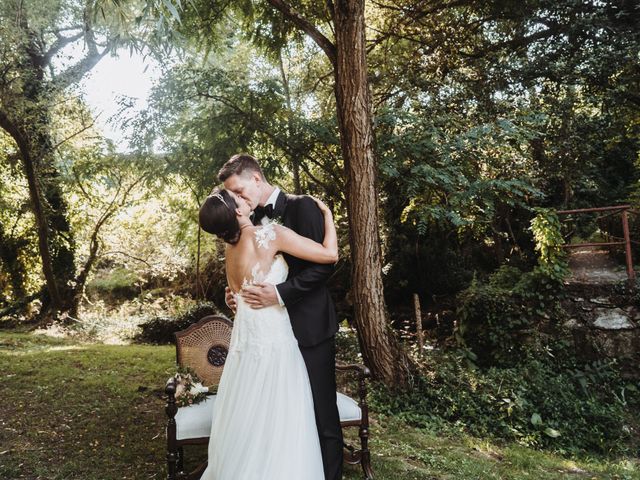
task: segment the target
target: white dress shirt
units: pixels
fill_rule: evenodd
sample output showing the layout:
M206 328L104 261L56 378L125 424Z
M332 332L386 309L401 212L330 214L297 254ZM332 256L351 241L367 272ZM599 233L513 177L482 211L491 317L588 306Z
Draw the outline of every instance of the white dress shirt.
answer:
M281 191L278 187L275 187L273 192L271 194L267 200L264 205L264 207L271 205L275 208L275 204L278 197ZM262 217L261 221L262 225L267 225L265 224L271 223L271 219L265 215L265 216Z

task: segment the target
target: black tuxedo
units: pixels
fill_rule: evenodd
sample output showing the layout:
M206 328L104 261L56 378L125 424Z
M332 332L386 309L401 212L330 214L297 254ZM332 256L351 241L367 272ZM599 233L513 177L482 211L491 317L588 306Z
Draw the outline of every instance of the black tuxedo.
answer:
M290 268L287 280L276 287L289 313L294 333L296 337L308 371L312 392L326 480L338 480L342 478L342 459L343 441L336 401L335 358L335 337L338 327L335 308L325 284L335 269L333 265L321 265L299 259L287 254L283 254ZM324 218L314 200L307 196L288 195L280 192L273 208L274 219L278 219L282 224L299 234L321 243L324 238Z

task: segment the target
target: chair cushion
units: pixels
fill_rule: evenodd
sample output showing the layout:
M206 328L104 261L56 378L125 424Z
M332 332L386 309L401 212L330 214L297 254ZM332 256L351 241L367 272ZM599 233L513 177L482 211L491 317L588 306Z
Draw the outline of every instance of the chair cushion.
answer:
M176 439L180 440L209 437L211 433L212 413L215 405L216 395L207 396L206 400L194 405L179 408L175 417L176 423ZM361 410L357 402L351 398L337 391L337 404L341 422L350 421L360 421L362 416Z
M175 417L176 423L176 439L181 440L197 438L205 438L211 435L212 414L216 399L216 395L210 395L203 401L194 405L179 408Z
M337 403L341 422L350 421L360 421L362 418L362 413L360 408L357 402L353 399L337 391Z

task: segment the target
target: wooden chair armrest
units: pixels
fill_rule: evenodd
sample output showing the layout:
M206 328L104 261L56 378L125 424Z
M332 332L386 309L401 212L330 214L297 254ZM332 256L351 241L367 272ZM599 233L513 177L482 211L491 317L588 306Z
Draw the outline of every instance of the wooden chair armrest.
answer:
M167 396L167 402L165 407L165 411L169 419L172 420L177 412L177 408L175 396L176 390L176 381L175 377L172 377L167 380L165 387L165 393Z
M362 431L366 432L369 424L367 397L368 393L367 388L367 379L371 377L371 372L366 366L358 364L336 364L336 371L349 371L357 373L358 383L358 404L361 410L362 416L360 427Z
M165 394L175 396L176 388L176 381L175 377L172 377L167 380L165 387Z
M340 364L336 363L336 371L354 371L358 373L360 378L371 378L371 373L368 367L358 364Z
M167 396L167 401L165 406L165 410L167 417L166 433L167 445L167 452L168 478L174 480L181 477L177 471L178 465L179 457L177 441L176 437L177 429L175 417L178 409L175 396L176 390L176 382L175 377L170 377L165 386L165 392Z

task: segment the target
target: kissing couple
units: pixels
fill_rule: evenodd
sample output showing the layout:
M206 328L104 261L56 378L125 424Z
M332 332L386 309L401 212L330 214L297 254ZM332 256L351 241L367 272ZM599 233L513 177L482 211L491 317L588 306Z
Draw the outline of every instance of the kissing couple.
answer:
M201 480L338 480L342 478L343 440L336 400L335 337L338 327L335 310L326 285L338 257L337 234L330 209L322 202L309 196L288 195L267 181L257 160L248 154L237 154L225 163L218 176L225 189L215 189L200 208L199 222L203 230L224 239L227 283L226 302L235 314L229 351L217 393L208 451L208 465Z

